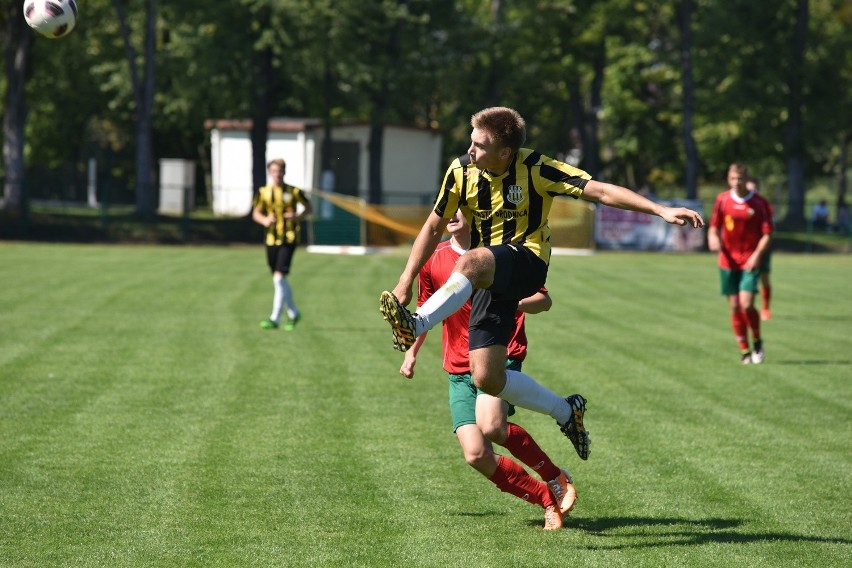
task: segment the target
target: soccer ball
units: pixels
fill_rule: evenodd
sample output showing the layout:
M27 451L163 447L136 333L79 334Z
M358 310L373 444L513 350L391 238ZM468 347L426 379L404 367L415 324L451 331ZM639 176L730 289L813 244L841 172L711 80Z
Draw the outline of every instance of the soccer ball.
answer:
M23 14L28 25L37 32L49 38L60 38L69 34L75 27L78 15L76 0L25 0L23 6Z

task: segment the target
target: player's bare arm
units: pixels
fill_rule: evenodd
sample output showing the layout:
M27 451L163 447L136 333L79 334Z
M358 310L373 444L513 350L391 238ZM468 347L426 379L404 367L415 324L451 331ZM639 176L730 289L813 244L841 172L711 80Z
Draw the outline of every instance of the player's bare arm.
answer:
M518 310L529 314L535 314L547 311L552 307L553 302L548 293L542 292L541 291L519 301L518 306Z
M646 198L627 188L613 184L590 180L584 189L583 197L588 200L616 208L636 211L658 216L669 223L683 226L688 224L695 228L704 227L704 220L698 212L682 207L667 207Z
M432 211L420 231L413 244L407 264L396 286L392 292L403 306L407 305L413 297L412 292L413 285L420 271L435 250L449 221Z
M771 243L771 234L764 234L761 238L756 247L755 250L749 258L743 268L748 271L753 271L759 268L761 264L763 256Z
M718 231L716 227L710 226L708 229L708 249L713 252L718 252L721 247Z
M252 211L252 219L257 223L264 227L268 227L275 223L275 218L273 214L264 214L258 207L254 207Z
M405 353L404 359L400 369L400 374L409 379L413 378L415 373L416 357L428 334L428 332L424 332L416 338L414 344Z

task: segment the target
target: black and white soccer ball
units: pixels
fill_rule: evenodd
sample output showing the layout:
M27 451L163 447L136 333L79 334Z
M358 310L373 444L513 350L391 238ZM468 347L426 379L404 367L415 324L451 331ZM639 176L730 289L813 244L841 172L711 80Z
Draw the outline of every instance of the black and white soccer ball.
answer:
M66 36L74 29L78 18L78 10L76 0L24 0L23 7L24 18L29 26L40 34L53 39Z

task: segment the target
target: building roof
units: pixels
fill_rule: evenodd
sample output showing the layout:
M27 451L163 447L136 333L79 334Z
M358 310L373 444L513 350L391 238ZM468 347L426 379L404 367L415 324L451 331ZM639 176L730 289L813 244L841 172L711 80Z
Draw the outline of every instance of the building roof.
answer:
M322 125L322 120L315 118L290 118L274 117L269 120L269 130L283 132L302 132ZM206 129L247 131L251 130L253 123L252 119L206 119L204 125Z

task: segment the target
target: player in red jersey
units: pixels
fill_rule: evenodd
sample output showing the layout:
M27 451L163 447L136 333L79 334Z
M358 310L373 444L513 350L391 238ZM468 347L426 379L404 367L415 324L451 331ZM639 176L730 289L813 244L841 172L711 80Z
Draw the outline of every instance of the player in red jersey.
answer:
M769 249L773 227L770 204L758 194L747 189L748 172L745 164L735 163L729 167L727 175L729 190L718 195L715 202L708 231L708 246L711 251L718 251L718 265L720 270L722 294L728 297L731 313L732 326L741 350L741 363L763 363L765 355L760 329L760 316L754 305L754 298L757 291L763 257ZM749 348L748 330L752 331L753 349Z
M560 529L563 524L562 516L572 509L576 500L576 492L569 475L558 468L524 428L507 420L515 409L503 400L483 393L474 386L469 366L468 325L470 306L469 301L458 311L444 320L442 340L443 367L449 374L449 398L453 427L468 464L481 473L501 490L541 506L545 511L545 530ZM446 225L452 239L440 243L419 273L418 305L422 304L444 284L453 272L456 262L470 245L470 228L463 216L457 212ZM527 345L524 323L524 312L537 313L549 309L552 303L545 288L531 297L521 300L515 316L515 330L508 345L507 368L519 370L526 355ZM406 353L399 372L408 378L413 378L417 354L426 337L424 332ZM536 480L519 464L511 459L494 453L491 441L505 447L519 460L538 473L545 482Z

